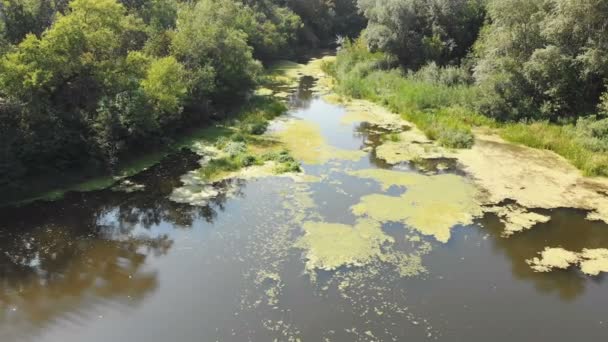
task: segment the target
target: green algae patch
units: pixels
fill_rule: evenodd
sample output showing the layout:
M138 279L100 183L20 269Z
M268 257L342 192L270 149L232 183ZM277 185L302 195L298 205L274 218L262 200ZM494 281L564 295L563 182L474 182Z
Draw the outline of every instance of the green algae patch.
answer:
M472 176L479 187L485 190L486 196L484 204L495 205L509 199L515 201L522 207L543 209L572 208L586 210L590 212L588 220L600 220L608 223L608 197L604 195L608 189L608 179L583 177L580 171L556 154L546 150L539 150L506 142L501 138L495 135L477 131L475 144L471 149L455 151L453 157L457 159L467 173Z
M298 82L301 77L307 76L314 77L317 81L313 91L316 93L328 93L334 86L335 80L324 73L322 69L324 64L332 61L335 57L329 56L312 59L306 64L300 64L289 61L279 61L275 63L268 69L263 82L268 87L260 89L284 89L274 92L273 96L280 98L286 98L290 94L284 91L285 88L292 89L298 86Z
M404 221L404 216L401 210L404 205L404 201L402 197L396 197L377 194L373 194L362 198L358 204L352 207L353 214L360 216L366 216L380 222L388 222L392 221L395 222Z
M311 271L317 269L331 271L344 266L364 266L379 256L382 252L381 248L384 243L393 242L392 238L384 233L379 223L368 219L358 220L355 226L341 224L321 222L305 222L303 226L304 236L296 243L296 247L306 250L306 268Z
M555 269L568 269L571 265L576 264L580 261L579 255L577 253L560 248L546 248L544 251L540 252L540 256L526 261L535 272L549 272Z
M268 88L263 87L259 87L261 88L256 89L254 93L255 95L260 96L269 96L273 95L274 91Z
M491 208L484 208L484 212L494 212L505 226L502 236L509 237L516 233L531 229L536 225L542 223L550 222L550 216L542 215L537 213L531 212L527 209L518 205L510 204L510 205L490 207Z
M332 160L342 160L357 161L366 155L363 151L352 151L339 149L328 145L321 133L319 125L301 120L294 120L287 123L284 129L274 134L284 145L296 159L306 164L315 165L322 164Z
M388 222L401 222L425 235L432 236L438 241L445 243L451 238L451 229L455 226L461 224L471 224L475 218L481 216L482 208L476 199L477 195L477 189L464 178L456 175L446 174L430 176L387 170L372 169L351 172L348 174L361 178L372 179L380 183L385 191L392 186L406 187L406 192L398 197L375 194L363 197L360 202L351 208L352 212L357 216L366 217L383 223Z
M596 276L603 272L608 272L608 249L584 249L579 253L566 250L562 248L552 248L548 247L540 253L540 257L533 258L526 261L535 272L550 272L556 269L567 269L574 265L578 265L583 273L593 276Z
M422 144L405 141L389 141L384 143L376 148L376 157L385 161L389 164L394 165L406 162L410 162L422 159L442 159L447 157L444 149L432 144Z

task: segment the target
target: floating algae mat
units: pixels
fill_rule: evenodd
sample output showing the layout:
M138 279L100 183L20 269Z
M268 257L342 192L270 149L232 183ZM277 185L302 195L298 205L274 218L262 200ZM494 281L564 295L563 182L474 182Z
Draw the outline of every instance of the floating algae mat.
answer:
M503 234L504 237L508 237L520 232L531 229L536 225L540 223L545 223L550 221L550 216L543 215L532 212L523 207L513 204L509 204L507 205L485 208L484 211L489 212L494 212L501 220L505 227Z
M294 120L287 123L285 128L275 134L278 138L296 159L306 164L322 164L332 160L341 160L358 161L366 154L362 151L357 151L343 150L329 145L321 134L320 126L314 123L298 120Z
M558 269L567 269L574 265L578 265L583 273L593 276L596 276L604 272L608 272L608 249L584 249L579 253L570 251L563 248L553 248L547 247L544 251L540 252L540 256L527 260L527 262L534 271L539 272L549 272Z
M381 246L387 242L391 242L392 238L384 233L379 223L369 219L364 219L359 221L353 226L332 223L318 222L304 222L303 229L305 233L295 246L306 250L307 270L319 269L329 271L334 270L342 266L362 266L370 262L381 254Z
M364 196L359 203L352 207L353 213L358 216L371 218L380 222L401 222L425 235L432 236L440 242L447 242L450 238L452 228L457 225L471 224L474 218L481 216L482 209L477 200L477 189L464 178L456 175L446 174L429 176L413 173L375 169L349 172L354 176L379 182L385 191L393 186L406 187L405 193L398 197L379 194Z

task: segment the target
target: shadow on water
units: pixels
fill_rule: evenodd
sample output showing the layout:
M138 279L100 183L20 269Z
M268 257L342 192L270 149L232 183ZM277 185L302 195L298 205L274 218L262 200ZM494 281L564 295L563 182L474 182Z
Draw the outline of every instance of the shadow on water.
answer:
M608 225L602 222L585 220L587 212L571 209L559 209L551 211L543 210L538 212L542 214L551 215L551 221L539 224L531 230L515 234L508 238L501 236L504 226L495 215L489 214L479 221L485 231L491 235L494 253L502 253L510 260L512 274L517 279L532 282L539 292L549 294L557 294L562 300L571 301L584 293L588 282L592 282L597 284L604 283L605 276L591 277L585 275L575 267L565 270L558 270L547 273L534 272L525 261L536 256L547 247L561 247L567 250L578 252L585 248L608 248Z
M197 218L211 223L224 208L227 196L219 196L207 207L194 207L173 203L166 198L179 183L179 175L197 167L199 156L185 151L169 157L161 163L132 178L133 183L145 185L145 191L129 193L108 190L86 193L71 193L56 202L38 202L18 208L4 208L0 210L0 305L0 336L15 341L25 330L29 336L51 324L63 321L83 322L89 318L96 307L108 302L135 307L158 288L157 272L145 267L148 258L164 256L175 245L170 232L156 231L155 227L167 223L178 229L190 229Z

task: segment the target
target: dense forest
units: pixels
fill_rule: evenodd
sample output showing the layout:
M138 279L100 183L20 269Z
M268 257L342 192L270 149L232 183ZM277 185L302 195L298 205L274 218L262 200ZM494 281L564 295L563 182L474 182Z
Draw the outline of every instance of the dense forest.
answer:
M167 0L1 0L0 5L0 159L0 187L15 185L17 180L86 165L96 165L111 172L125 155L139 147L165 143L181 128L205 122L242 100L255 85L262 70L262 62L291 57L303 49L328 45L339 34L356 34L366 24L352 1L296 0L212 0L190 1Z
M17 186L19 180L86 165L96 165L111 172L125 155L142 147L165 144L179 131L193 125L202 125L246 100L263 72L263 65L275 60L293 58L312 48L342 45L338 60L332 71L342 90L352 96L376 98L399 111L422 110L415 121L448 145L465 148L473 142L464 124L490 119L498 121L545 120L574 127L567 132L590 152L608 152L608 123L600 119L608 113L608 96L605 91L608 69L608 0L197 0L0 0L0 187ZM448 111L447 120L437 114Z

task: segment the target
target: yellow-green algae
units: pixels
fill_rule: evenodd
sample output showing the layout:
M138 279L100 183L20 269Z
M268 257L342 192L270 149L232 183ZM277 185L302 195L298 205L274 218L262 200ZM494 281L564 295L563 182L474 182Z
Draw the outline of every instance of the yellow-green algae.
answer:
M580 259L577 253L560 248L546 248L544 251L540 252L540 258L536 257L527 261L531 268L537 272L549 272L555 269L567 269L573 264L578 263Z
M364 266L382 253L381 248L384 243L393 242L392 238L384 233L379 222L367 219L361 219L353 226L335 223L317 222L305 222L303 226L304 234L296 244L296 246L306 251L306 269L311 270L318 269L330 271L343 266Z
M472 176L477 184L486 191L486 196L483 200L485 204L492 205L500 203L508 199L514 200L520 205L527 208L541 208L545 209L564 208L575 208L591 211L587 219L608 222L608 197L604 195L608 188L608 179L583 177L580 171L570 164L565 159L550 151L535 149L506 142L498 136L477 130L476 135L476 142L472 149L454 151L453 157L457 159L464 166L464 170Z
M581 257L580 267L582 272L589 275L596 276L604 272L604 273L608 272L608 249L584 249L580 255Z
M276 136L292 154L294 158L307 164L322 164L332 160L343 160L358 161L366 154L361 151L352 151L339 149L328 145L325 139L321 134L319 125L301 120L294 120L287 123L283 129L275 133Z
M578 265L583 273L593 276L596 276L603 272L608 272L608 249L584 249L579 253L566 250L562 248L552 248L548 247L540 253L540 257L535 257L526 261L535 272L549 272L555 269L566 269L574 265Z
M508 237L516 233L533 228L536 224L549 222L551 218L548 216L532 212L525 208L514 204L508 204L510 205L496 206L483 209L487 212L494 212L499 216L501 221L505 226L502 236Z
M326 63L330 62L336 58L332 56L325 56L327 57L311 59L307 64L300 64L289 61L278 61L270 68L266 76L266 82L269 87L281 87L293 88L297 87L299 79L304 76L314 77L317 81L313 90L316 93L326 94L333 88L335 81L333 78L325 74L322 70L322 66ZM289 94L283 91L279 91L273 95L282 98L287 97Z
M450 240L451 229L458 224L471 224L474 218L482 215L482 210L477 200L477 189L464 178L456 175L446 174L429 176L413 173L376 169L349 172L350 175L378 181L385 191L392 186L399 186L406 187L406 192L398 197L376 194L363 197L360 203L352 207L353 214L363 216L382 222L402 222L423 234L432 236L439 241L444 243Z
M445 158L447 154L444 149L433 144L422 144L409 141L405 141L388 141L384 143L376 148L376 157L385 161L389 164L395 165L400 163L413 161L421 159L436 159Z

